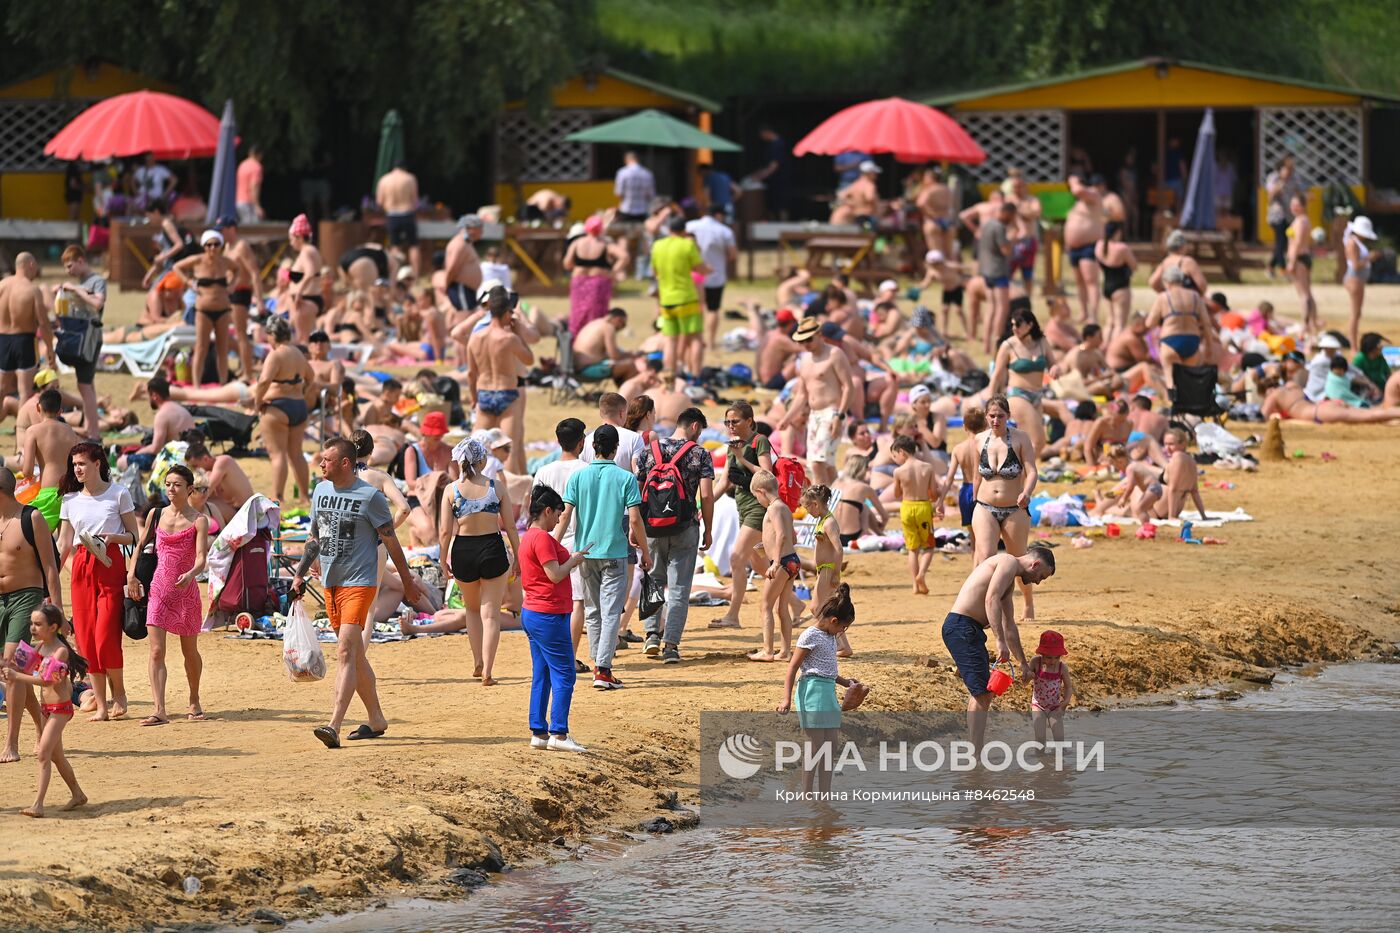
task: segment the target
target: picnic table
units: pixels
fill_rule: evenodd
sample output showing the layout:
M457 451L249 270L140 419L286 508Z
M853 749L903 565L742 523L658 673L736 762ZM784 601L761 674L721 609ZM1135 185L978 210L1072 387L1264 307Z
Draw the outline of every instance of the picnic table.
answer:
M154 240L159 227L143 222L133 223L116 219L112 224L108 258L109 268L109 281L125 291L142 289L142 280L158 251ZM287 224L282 222L264 222L255 224L240 225L238 231L240 238L248 241L260 263L260 273L265 282L280 261L288 246Z
M877 236L872 233L838 234L807 237L805 244L807 252L806 268L816 277L829 277L839 272L846 272L852 280L867 284L881 280L887 275L875 263L874 244Z
M1203 269L1211 267L1219 268L1226 280L1236 283L1240 281L1240 270L1242 262L1235 233L1231 231L1199 231L1185 230L1184 234L1187 242L1187 251Z

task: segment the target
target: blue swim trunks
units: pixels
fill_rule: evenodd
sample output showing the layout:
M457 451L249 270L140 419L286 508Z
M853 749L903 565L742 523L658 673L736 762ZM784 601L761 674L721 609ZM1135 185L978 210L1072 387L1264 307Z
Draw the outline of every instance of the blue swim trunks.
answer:
M519 391L514 389L505 390L479 390L477 397L477 406L480 411L486 414L497 416L504 414L519 396Z
M943 642L953 659L970 695L976 697L988 692L987 686L990 675L990 662L986 646L986 629L971 617L958 613L951 612L946 616L942 631Z

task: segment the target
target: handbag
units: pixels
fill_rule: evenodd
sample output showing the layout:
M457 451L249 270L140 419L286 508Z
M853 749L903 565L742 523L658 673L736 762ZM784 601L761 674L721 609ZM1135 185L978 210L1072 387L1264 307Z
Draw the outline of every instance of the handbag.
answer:
M647 574L642 579L641 594L638 607L639 617L644 620L649 618L657 612L665 605L666 599L665 587L660 578Z
M71 366L94 364L99 356L103 338L100 318L79 312L75 314L63 314L58 316L59 328L55 336L55 353L62 362Z
M146 600L136 601L127 596L124 600L124 609L122 627L126 636L134 640L141 640L146 638L148 634L148 628L146 620L147 606Z

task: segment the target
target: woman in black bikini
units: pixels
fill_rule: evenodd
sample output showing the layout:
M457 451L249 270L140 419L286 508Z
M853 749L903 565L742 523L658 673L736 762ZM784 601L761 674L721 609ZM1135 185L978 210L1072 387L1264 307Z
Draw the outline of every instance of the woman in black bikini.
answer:
M1005 396L995 395L986 402L985 411L988 429L975 437L975 443L979 451L973 484L974 508L972 519L975 566L997 554L998 541L1004 541L1006 552L1017 557L1026 553L1030 524L1028 504L1037 482L1035 453L1029 436L1023 431L1009 427L1010 407ZM1033 598L1030 586L1022 585L1026 619L1034 618Z
M323 261L318 249L311 242L312 231L309 220L304 213L294 219L289 228L289 241L291 249L297 256L290 272L291 287L289 291L291 314L297 343L305 345L316 326L316 318L326 310L323 292L324 283L321 273Z
M1103 237L1096 245L1095 254L1103 274L1103 297L1110 302L1110 311L1105 338L1105 344L1120 330L1126 328L1132 308L1132 297L1131 280L1137 264L1133 251L1125 241L1124 225L1118 221L1111 221L1106 224Z
M840 499L833 511L840 530L840 539L843 547L847 547L868 531L883 531L888 518L888 513L875 489L868 483L870 464L869 456L859 453L849 453L844 462L844 468L833 488L840 493ZM867 508L871 512L868 520L866 514Z
M228 357L232 340L227 320L222 320L231 310L229 286L240 272L239 266L224 255L225 240L217 230L205 230L200 239L203 255L189 257L177 263L173 269L188 285L192 283L197 288L195 327L196 331L192 357L192 383L197 386L203 382L204 367L212 331L215 345L215 363L220 386L229 382Z
M266 328L271 346L253 391L254 406L261 414L261 435L273 466L273 489L276 501L283 501L289 464L295 478L299 499L309 504L309 469L303 453L303 442L311 403L316 395L316 375L301 350L290 344L291 327L280 317L269 318Z

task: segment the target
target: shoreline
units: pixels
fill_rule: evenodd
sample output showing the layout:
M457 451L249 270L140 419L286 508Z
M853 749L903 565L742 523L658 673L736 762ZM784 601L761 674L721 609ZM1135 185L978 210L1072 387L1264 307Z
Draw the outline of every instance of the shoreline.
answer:
M614 827L599 834L560 846L556 839L545 850L499 872L479 871L479 879L453 880L453 872L443 879L421 881L409 890L396 895L374 898L359 906L285 917L287 923L371 917L380 910L427 909L436 904L462 905L499 883L492 875L502 878L517 872L533 873L554 871L570 860L608 861L622 857L638 847L657 843L665 834L697 832L706 828L698 809L686 809L682 804L670 829L660 831L639 827ZM1113 711L1172 706L1184 702L1208 702L1229 703L1242 698L1248 692L1274 688L1272 675L1267 682L1256 677L1173 687L1174 697L1165 693L1129 698L1096 709ZM1392 643L1387 653L1272 668L1270 674L1288 673L1300 677L1315 677L1334 667L1360 663L1400 664L1400 643ZM268 929L267 923L218 928L220 933L246 933Z
M535 793L514 795L499 786L482 787L458 805L412 803L398 808L389 823L355 811L339 818L330 813L291 815L275 812L249 825L227 820L215 826L183 823L186 857L174 846L127 862L117 879L110 868L68 877L84 890L8 890L0 900L24 904L34 929L134 929L159 925L213 925L219 929L246 929L275 916L288 922L371 911L401 900L444 901L463 899L500 869L541 870L605 839L625 848L647 839L641 823L665 816L677 831L700 825L699 812L686 809L696 780L698 727L670 734L670 743L649 750L641 745L578 758L556 754L544 760L547 772ZM1218 668L1247 672L1254 680L1232 682L1228 676L1163 683L1154 691L1103 695L1084 706L1105 709L1162 704L1205 691L1232 691L1242 683L1263 686L1261 672L1363 660L1393 661L1400 657L1394 643L1363 627L1328 618L1304 624L1289 625L1297 635L1257 647L1252 661L1220 653L1211 660ZM254 850L222 851L218 835L232 831L273 834ZM202 890L191 898L179 887L188 873L201 878ZM917 676L921 668L906 663L900 672ZM935 682L952 687L951 677L938 674ZM429 789L415 782L407 790L421 792ZM373 832L355 825L372 820Z

